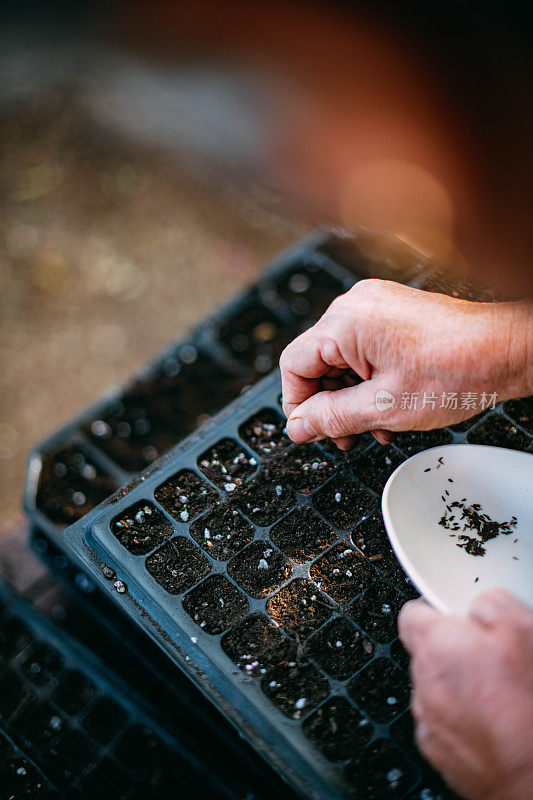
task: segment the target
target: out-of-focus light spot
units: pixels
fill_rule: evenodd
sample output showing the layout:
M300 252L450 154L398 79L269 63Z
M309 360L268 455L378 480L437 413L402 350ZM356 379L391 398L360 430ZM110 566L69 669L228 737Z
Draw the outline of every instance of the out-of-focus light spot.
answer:
M68 278L69 272L69 267L66 258L60 252L44 251L37 256L33 271L33 284L43 292L51 293L56 291L61 288Z
M453 249L452 239L454 215L452 202L447 192L434 175L417 165L406 161L381 159L366 161L347 172L344 184L341 188L339 204L342 223L349 228L361 224L388 230L426 255L434 257L448 255Z

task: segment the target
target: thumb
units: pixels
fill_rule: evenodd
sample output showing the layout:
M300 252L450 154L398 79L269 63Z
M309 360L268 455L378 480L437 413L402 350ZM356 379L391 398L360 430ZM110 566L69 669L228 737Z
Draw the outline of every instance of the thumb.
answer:
M292 440L298 443L305 443L326 438L339 439L367 431L387 427L383 420L383 412L377 409L375 401L377 388L376 381L370 380L354 386L336 390L318 392L303 402L292 411L287 424L287 433Z

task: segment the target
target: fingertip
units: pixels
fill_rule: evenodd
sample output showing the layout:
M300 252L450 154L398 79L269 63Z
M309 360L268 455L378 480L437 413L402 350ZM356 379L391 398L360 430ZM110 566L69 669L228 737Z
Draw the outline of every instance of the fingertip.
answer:
M500 588L485 591L479 594L473 601L470 607L469 612L470 617L485 626L490 626L498 623L502 618L506 619L511 611L518 607L523 608L522 602L505 590Z
M374 437L381 445L389 445L394 441L395 435L393 432L385 430L380 429L376 430L372 430L371 432Z
M400 611L398 618L398 628L400 639L408 651L412 652L417 642L425 633L429 628L439 617L439 613L435 610L422 598L418 598L407 602Z

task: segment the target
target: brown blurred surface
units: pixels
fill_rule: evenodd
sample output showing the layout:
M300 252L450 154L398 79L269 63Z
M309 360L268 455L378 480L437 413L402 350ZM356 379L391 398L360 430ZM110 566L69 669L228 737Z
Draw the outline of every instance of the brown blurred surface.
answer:
M2 343L0 351L0 500L3 512L0 531L20 520L22 483L29 446L80 411L108 386L120 382L166 344L202 319L212 308L252 280L271 256L304 233L304 225L287 220L268 194L253 186L247 191L228 180L195 173L186 157L131 143L103 131L87 116L71 91L55 89L5 106L0 121L0 316Z

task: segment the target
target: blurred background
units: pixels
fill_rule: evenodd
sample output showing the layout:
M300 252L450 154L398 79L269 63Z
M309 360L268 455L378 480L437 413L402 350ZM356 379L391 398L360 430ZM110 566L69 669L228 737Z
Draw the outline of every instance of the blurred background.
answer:
M391 3L326 4L307 2L138 2L6 4L0 40L0 471L0 498L4 530L19 520L22 476L28 447L86 406L108 385L119 383L166 344L255 277L269 257L319 224L384 228L436 260L498 284L516 294L531 291L531 167L530 60L525 19L510 5Z

